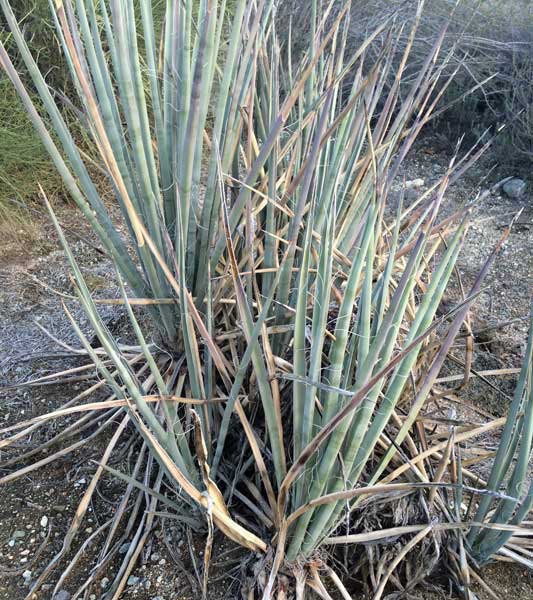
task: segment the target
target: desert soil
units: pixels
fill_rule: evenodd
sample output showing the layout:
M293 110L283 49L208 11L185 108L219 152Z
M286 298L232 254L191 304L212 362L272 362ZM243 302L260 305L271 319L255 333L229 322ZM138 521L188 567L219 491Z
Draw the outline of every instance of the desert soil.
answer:
M65 351L38 326L47 329L55 338L79 348L79 344L60 305L65 300L82 329L91 337L87 322L77 304L67 298L72 293L66 262L53 228L45 215L34 215L31 229L3 231L0 241L0 372L0 428L55 409L88 384L82 381L56 386L5 388L81 364L65 356ZM473 367L479 371L520 366L525 345L533 269L533 197L530 184L528 195L516 201L495 190L474 206L475 219L461 256L459 270L463 284L467 290L485 259L517 212L524 209L513 229L509 241L488 278L486 287L473 312L473 330L484 331L476 341ZM30 584L60 548L76 506L90 480L104 447L97 444L74 452L24 476L0 486L0 600L23 600ZM201 597L189 556L190 547L201 564L201 547L164 521L158 524L126 587L123 598L141 600L182 600ZM60 221L65 225L68 239L96 298L119 297L110 263L91 244L96 243L72 207L59 199L55 204ZM238 598L244 570L242 556L233 548L215 546L210 598ZM499 598L533 599L533 582L524 567L500 563L486 567L483 576ZM504 415L515 383L515 376L491 378L495 390L473 378L464 393L465 401L496 416ZM442 175L449 159L429 141L421 143L402 176L408 181L422 179L421 192ZM443 213L453 213L493 184L484 178L490 164L484 161L451 187L444 200ZM110 477L104 477L80 531L87 536L111 515L124 485ZM65 580L63 599L67 600L90 568L90 548L76 571ZM102 304L103 319L120 334L120 308ZM58 432L52 426L28 440L28 448ZM60 568L37 598L50 600ZM0 452L0 477L9 474L9 452ZM99 581L86 598L101 599L106 588ZM418 598L455 597L445 588L440 596L420 589ZM475 589L479 599L489 598L483 590ZM446 373L461 372L448 366ZM120 459L127 469L127 456Z

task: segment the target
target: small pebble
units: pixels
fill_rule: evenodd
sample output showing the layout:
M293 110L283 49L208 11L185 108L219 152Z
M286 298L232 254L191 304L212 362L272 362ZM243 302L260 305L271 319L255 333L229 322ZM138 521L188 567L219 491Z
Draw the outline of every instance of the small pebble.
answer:
M60 590L55 596L54 600L70 600L71 596L70 593L64 590Z
M21 530L16 530L12 535L13 538L15 539L19 539L25 537L25 532Z
M41 527L46 528L48 524L48 518L46 515L41 518L40 523Z
M23 579L27 582L29 582L32 576L32 571L28 570L25 570L22 575Z
M108 586L110 581L109 578L105 577L101 579L100 585L102 589L106 589Z
M512 178L503 185L503 190L506 195L510 198L515 199L520 199L524 194L526 190L527 185L525 181L518 178Z
M418 189L424 187L425 183L424 179L418 178L413 180L405 182L405 187L408 189Z
M120 554L125 554L129 549L130 545L129 543L125 543L120 546L119 551Z
M130 576L127 581L127 585L129 586L133 586L137 585L140 581L140 578L135 576Z

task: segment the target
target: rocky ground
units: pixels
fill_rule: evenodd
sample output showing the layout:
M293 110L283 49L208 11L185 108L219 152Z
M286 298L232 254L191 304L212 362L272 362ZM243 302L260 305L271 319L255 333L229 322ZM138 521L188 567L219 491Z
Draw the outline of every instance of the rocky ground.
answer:
M79 364L66 359L64 350L39 325L64 342L80 347L60 305L65 300L84 331L90 333L82 312L68 297L72 292L65 261L52 227L44 216L36 216L30 233L2 235L0 245L0 386L11 386ZM520 366L525 344L533 270L533 196L531 188L519 198L511 198L498 187L474 206L475 218L460 259L459 274L466 289L473 282L479 268L514 216L523 209L513 228L509 241L491 272L473 315L473 328L480 332L475 347L474 368L482 371ZM0 600L23 600L35 577L60 548L76 506L88 484L103 448L97 443L30 472L15 482L0 485ZM200 562L202 549L193 539L186 539L165 521L161 522L126 585L124 598L140 600L171 600L200 598L189 550ZM71 207L59 202L56 210L96 298L118 297L109 262L91 245L95 242L80 224L78 215ZM11 388L0 392L0 427L53 410L73 396L85 383L73 381L69 385ZM402 176L412 183L410 192L412 199L441 176L450 158L436 151L430 140L421 144ZM242 560L235 548L217 548L211 586L211 598L238 598ZM515 376L491 378L493 389L473 379L464 394L467 401L496 416L504 414L515 383ZM533 599L533 584L523 567L494 565L485 570L486 578L499 598ZM442 210L451 213L494 184L485 178L489 168L485 162L475 167L449 190ZM80 531L90 535L112 512L123 485L109 477L104 477ZM90 565L89 559L80 562L80 573L73 572L54 599L68 600ZM120 333L120 308L102 304L103 318ZM94 600L102 597L109 582L104 579L85 597ZM48 586L39 597L43 600L52 598L53 586ZM9 459L9 454L1 452L0 467ZM436 597L421 590L419 598ZM480 599L489 597L481 590L477 592ZM37 436L29 442L36 445L41 439ZM7 467L0 471L0 475L10 472ZM446 373L461 372L450 367Z

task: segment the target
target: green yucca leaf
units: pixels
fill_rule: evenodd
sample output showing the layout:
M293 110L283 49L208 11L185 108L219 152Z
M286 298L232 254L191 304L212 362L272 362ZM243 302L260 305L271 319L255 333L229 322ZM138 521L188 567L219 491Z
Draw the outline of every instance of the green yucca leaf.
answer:
M490 522L496 524L506 524L519 525L533 507L533 483L527 483L527 475L533 448L533 378L532 374L533 356L533 305L532 303L529 334L524 360L507 418L486 488L493 492L500 491L504 485L508 495L521 500L500 500L490 512ZM485 530L473 527L468 535L468 541L476 558L482 563L498 551L511 536L512 532ZM488 517L492 498L484 495L480 500L474 518L475 522L483 522Z

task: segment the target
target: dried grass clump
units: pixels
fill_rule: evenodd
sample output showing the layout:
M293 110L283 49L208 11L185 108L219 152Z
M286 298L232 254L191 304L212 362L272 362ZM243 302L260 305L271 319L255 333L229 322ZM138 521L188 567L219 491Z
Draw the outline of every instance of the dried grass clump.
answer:
M407 67L407 74L415 74L424 60L428 48L438 35L444 22L451 20L443 44L443 52L453 52L449 68L460 67L443 98L445 105L450 104L446 112L434 121L436 131L453 146L457 138L465 134L467 139L474 140L488 128L495 134L504 125L505 129L498 135L492 151L502 168L513 168L526 176L533 158L533 5L527 0L493 0L481 2L477 0L434 0L427 4ZM416 13L417 0L373 0L369 2L354 0L351 7L351 23L348 46L356 49L369 31L388 18L407 26L399 45L407 44L407 33ZM301 44L310 23L310 3L297 0L286 0L281 6L280 26L287 36L289 22L293 25L292 37L296 44Z

